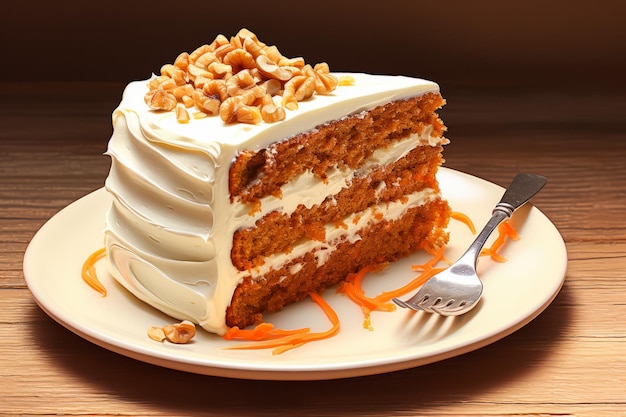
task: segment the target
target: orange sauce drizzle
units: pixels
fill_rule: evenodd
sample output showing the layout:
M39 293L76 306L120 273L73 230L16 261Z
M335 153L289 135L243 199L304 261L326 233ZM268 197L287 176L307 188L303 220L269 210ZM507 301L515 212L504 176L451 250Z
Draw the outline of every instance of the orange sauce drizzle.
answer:
M100 281L97 276L95 264L106 255L106 248L101 248L90 255L85 261L82 267L81 274L84 281L92 288L97 291L103 296L107 296L107 291L103 284Z

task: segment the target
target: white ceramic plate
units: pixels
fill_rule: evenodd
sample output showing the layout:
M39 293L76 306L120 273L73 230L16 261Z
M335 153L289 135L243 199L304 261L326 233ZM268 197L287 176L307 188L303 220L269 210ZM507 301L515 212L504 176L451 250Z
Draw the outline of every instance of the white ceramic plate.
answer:
M414 367L456 356L490 344L527 324L548 306L561 288L566 271L567 255L563 240L555 226L536 208L528 204L514 214L513 222L522 239L508 242L500 252L509 259L507 263L496 263L487 258L479 260L479 273L485 285L483 298L478 307L464 316L450 318L398 309L392 312L372 312L372 331L362 328L363 316L357 306L331 289L325 292L324 298L337 312L341 321L341 332L333 338L308 344L280 355L272 355L271 350L226 350L221 348L240 342L229 342L201 330L190 344L182 345L155 342L146 336L149 326L171 324L174 320L138 301L106 274L102 261L98 265L99 275L109 294L103 298L82 281L80 272L84 259L103 245L104 216L110 202L108 195L102 188L71 204L48 221L34 237L25 254L24 271L27 283L40 307L62 325L84 338L109 350L149 363L194 373L248 379L297 380L330 379L375 374ZM501 187L469 175L443 168L438 175L442 190L454 210L468 214L478 229L485 223L503 191ZM265 316L265 320L283 328L311 327L314 332L324 330L331 326L317 305L310 300L304 300L276 314ZM365 293L373 295L401 286L416 276L409 266L427 260L426 254L417 254L393 264L381 273L370 276L364 282ZM466 226L451 219L451 241L445 255L450 259L457 258L473 238Z

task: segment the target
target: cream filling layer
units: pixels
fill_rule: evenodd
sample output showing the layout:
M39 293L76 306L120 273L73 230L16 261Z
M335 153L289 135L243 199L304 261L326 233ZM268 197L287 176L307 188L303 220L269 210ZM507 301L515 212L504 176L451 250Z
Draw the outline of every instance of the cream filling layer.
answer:
M256 221L269 213L277 210L282 213L291 214L301 205L309 209L320 204L329 196L337 195L341 190L348 188L355 177L365 175L373 169L394 163L401 159L418 146L428 144L431 140L432 127L428 127L420 135L414 134L402 140L395 142L385 149L378 149L372 155L358 170L352 170L348 168L341 169L336 167L327 172L327 182L323 181L317 177L309 170L295 178L281 187L280 192L281 197L267 196L260 199L260 210L251 214L252 206L238 202L233 203L232 209L234 217L239 223L242 228L253 226ZM378 191L382 190L386 185L382 182Z
M423 205L436 198L438 194L431 189L425 189L407 196L405 201L386 202L374 205L363 211L352 214L343 219L343 225L327 224L325 228L326 242L311 240L305 241L295 246L290 252L273 255L266 258L264 265L252 270L251 277L263 276L271 270L278 270L293 260L299 258L312 251L316 253L318 266L322 266L339 244L347 240L353 243L361 239L359 232L373 222L378 222L377 216L383 214L382 218L387 221L399 220L409 209ZM239 272L242 277L249 274L246 272Z

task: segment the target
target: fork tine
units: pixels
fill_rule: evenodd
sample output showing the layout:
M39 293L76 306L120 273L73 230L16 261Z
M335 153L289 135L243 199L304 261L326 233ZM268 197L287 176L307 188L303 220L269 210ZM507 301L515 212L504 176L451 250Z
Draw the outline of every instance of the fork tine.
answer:
M397 305L404 308L415 309L412 304L410 304L407 302L405 302L397 298L393 298L392 301Z
M444 306L441 301L443 301L441 297L436 297L429 294L424 294L421 299L419 303L420 306L423 310L431 313L434 312L434 309Z
M472 307L466 300L462 300L457 302L454 300L450 300L445 306L437 307L432 307L432 309L439 314L450 316L454 316L462 314Z
M444 304L435 305L431 307L432 312L435 313L442 315L451 315L450 313L454 311L454 310L459 308L455 308L450 305L450 302L449 302L444 305Z
M417 311L422 311L423 309L421 306L413 302L413 299L407 300L406 302L396 298L393 298L392 301L399 306L402 307Z

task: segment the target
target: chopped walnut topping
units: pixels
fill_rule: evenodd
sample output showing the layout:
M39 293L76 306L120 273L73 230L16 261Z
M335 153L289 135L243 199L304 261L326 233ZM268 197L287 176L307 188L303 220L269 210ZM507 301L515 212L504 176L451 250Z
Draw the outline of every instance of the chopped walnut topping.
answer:
M242 105L237 108L236 116L236 120L241 123L253 124L257 124L261 122L262 118L261 111L258 107L247 105Z
M233 68L233 73L236 74L241 70L246 69L252 69L256 67L255 61L253 57L250 53L243 49L234 49L225 55L223 62ZM236 70L239 69L239 71Z
M230 97L239 96L245 93L249 89L256 86L256 83L252 75L248 69L245 69L235 74L229 78L226 82L226 86L227 92Z
M273 61L266 55L259 55L256 60L256 63L261 74L270 79L274 79L282 81L287 81L291 79L293 75L292 69L282 67Z
M298 108L298 102L306 99L312 96L315 91L315 78L304 75L300 75L292 78L285 85L282 102L283 106L290 110L294 110Z
M285 109L293 110L298 108L298 102L308 99L314 94L329 94L339 85L348 85L352 83L332 76L326 62L311 66L301 57L289 58L282 55L276 46L269 46L260 41L255 34L246 29L241 29L236 36L228 38L220 34L209 44L203 45L190 53L184 52L178 55L173 64L163 64L159 75L149 81L145 101L152 110L176 111L177 120L182 123L190 121L188 109L194 106L193 118L197 119L218 114L225 123L247 123L252 124L277 122L286 118ZM282 100L274 102L274 96L282 96Z
M179 69L186 72L189 64L190 57L188 53L184 52L183 52L176 58L173 65Z
M178 122L181 123L185 123L189 122L190 118L186 108L183 103L178 103L176 107L176 117Z
M194 90L191 97L196 108L200 111L208 115L214 115L218 113L221 101L213 96L208 96L204 94L202 90Z
M162 89L157 89L149 92L144 98L146 103L151 109L158 110L164 110L168 111L173 110L176 106L177 102L176 98L173 93Z
M338 78L338 85L341 86L349 86L354 85L355 81L353 77L351 76L345 75Z
M173 89L172 93L176 98L179 102L183 102L183 97L186 96L190 96L194 93L194 88L190 85L189 84L185 84L185 85L178 86Z
M270 123L276 122L285 119L286 115L284 108L278 107L272 103L265 105L261 108L261 112L262 118L265 122Z
M305 67L305 74L313 77L315 81L315 92L322 95L331 93L338 85L338 80L335 76L331 75L328 65L329 64L323 63L316 65L312 70L309 66Z

